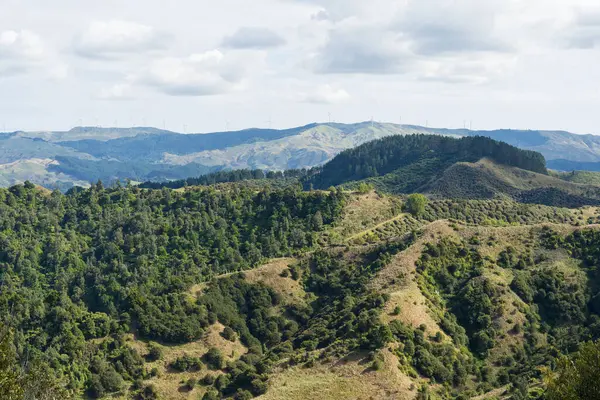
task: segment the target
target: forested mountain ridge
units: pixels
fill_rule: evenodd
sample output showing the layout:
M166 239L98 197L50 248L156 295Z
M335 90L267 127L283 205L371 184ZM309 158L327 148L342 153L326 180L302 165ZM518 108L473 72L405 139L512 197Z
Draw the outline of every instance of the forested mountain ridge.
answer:
M415 180L414 184L405 190L412 191L431 179L431 173L440 172L457 162L475 162L486 157L491 158L500 163L540 173L547 173L544 157L539 153L521 150L508 144L483 137L467 137L458 139L444 136L428 135L412 135L408 136L394 136L372 141L341 153L317 171L306 183L317 188L325 188L377 176L382 176L400 169L417 165L411 179Z
M41 191L30 183L0 190L0 379L0 395L9 393L15 400L44 392L47 398L77 397L156 399L248 399L258 395L268 399L318 398L329 399L389 398L393 399L470 398L490 392L512 399L538 398L545 389L539 366L553 367L553 359L576 349L580 342L600 338L597 276L600 211L596 208L572 209L523 204L508 200L429 200L416 209L408 198L373 193L348 193L338 189L306 192L293 185L280 189L240 184L224 187L147 190L134 187L104 188L101 184L67 193Z
M522 202L564 207L575 207L600 204L600 187L594 184L593 176L585 175L590 184L568 182L570 174L555 174L549 175L544 157L538 153L524 150L484 137L464 137L459 139L445 136L427 135L393 136L373 141L343 152L323 166L310 170L302 180L305 187L322 189L332 186L342 186L346 188L357 188L366 184L388 193L407 194L419 192L446 198L475 199L510 198Z
M363 122L354 124L316 123L284 130L266 129L248 129L239 131L198 134L184 134L148 127L117 128L79 127L63 132L24 132L0 133L0 186L8 186L28 180L52 189L57 188L64 191L74 185L88 185L100 179L108 183L118 180L149 181L163 181L183 179L214 171L232 169L261 169L269 171L310 168L322 165L343 151L373 140L395 135L429 134L456 137L485 136L525 149L542 153L548 161L548 167L558 169L597 169L596 163L600 162L600 136L580 135L557 131L531 131L515 130L473 131L465 129L442 129L374 122Z

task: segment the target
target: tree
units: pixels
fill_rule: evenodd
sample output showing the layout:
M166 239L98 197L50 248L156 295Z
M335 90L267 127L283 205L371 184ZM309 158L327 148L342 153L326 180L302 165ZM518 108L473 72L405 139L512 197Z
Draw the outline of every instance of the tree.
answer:
M361 182L358 186L357 190L360 194L364 194L368 193L372 190L374 189L373 185L363 182Z
M47 365L42 363L38 359L31 360L26 368L22 368L18 362L12 345L13 335L11 331L3 329L0 321L0 399L5 400L14 400L31 399L42 400L65 399L73 398L72 394L64 389L63 384L60 380L55 378L52 372Z
M13 336L0 331L0 398L5 399L18 399L23 397L23 391L22 382L12 348L10 342Z
M227 326L227 328L226 326L221 334L221 336L227 340L234 342L236 340L236 336L235 331L231 328Z
M161 348L158 344L150 342L152 343L149 344L149 348L148 359L150 361L156 361L162 359L163 355L162 349Z
M221 352L218 348L213 347L212 346L204 356L204 358L209 367L213 369L221 369L223 365L224 359L224 358Z
M420 216L424 213L428 200L425 196L421 194L416 193L408 196L406 203L406 210L416 217Z
M213 389L209 389L204 395L202 398L202 400L218 400L220 397L218 391L217 391Z
M563 357L558 360L555 371L546 371L545 378L547 387L546 398L549 400L577 400L600 399L600 341L595 343L589 342L584 344L576 354L571 357Z
M322 214L319 210L313 215L312 220L312 226L313 230L317 231L321 231L323 227L323 219Z

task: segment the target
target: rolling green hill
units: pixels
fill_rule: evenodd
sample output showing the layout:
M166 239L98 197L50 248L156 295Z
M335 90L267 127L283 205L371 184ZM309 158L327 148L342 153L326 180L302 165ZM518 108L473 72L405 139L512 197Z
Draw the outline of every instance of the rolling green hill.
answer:
M341 185L348 188L355 188L365 183L387 193L406 194L419 192L445 198L479 199L508 198L527 203L574 207L600 204L600 188L593 185L574 183L548 173L543 156L538 153L520 150L512 146L483 137L454 138L429 135L414 135L390 137L371 142L343 152L323 167L313 170L305 180L305 187L323 188Z
M134 187L105 188L101 185L68 194L43 192L30 183L0 190L0 266L0 394L3 398L212 399L302 400L465 398L541 399L547 387L556 358L576 351L583 342L600 339L600 289L597 271L600 247L600 210L593 207L570 209L518 203L511 200L430 200L420 216L404 213L404 197L374 193L243 187L241 183L232 188L188 187L183 190L145 190Z
M438 174L457 162L475 162L484 157L488 157L500 163L540 173L547 173L544 157L538 153L522 150L504 143L483 137L468 137L457 139L449 137L432 135L413 135L409 136L393 136L373 141L343 152L318 170L305 183L321 189L354 181L394 174L398 192L411 192L424 185Z
M488 159L483 159L476 163L457 163L445 170L440 178L422 188L424 192L430 193L443 197L480 199L508 197L526 203L533 203L564 207L575 207L600 204L600 187L584 184L571 183L558 178L496 163Z
M588 171L572 171L570 172L553 172L553 174L561 179L571 182L583 184L588 184L593 185L600 186L600 172Z

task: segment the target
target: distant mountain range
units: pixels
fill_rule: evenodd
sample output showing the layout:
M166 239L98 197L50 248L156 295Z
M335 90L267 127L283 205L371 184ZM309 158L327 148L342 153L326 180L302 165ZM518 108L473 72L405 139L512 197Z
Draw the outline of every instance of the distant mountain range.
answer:
M84 186L99 179L106 182L128 179L136 181L181 179L226 169L246 168L272 170L307 168L323 164L344 150L355 147L369 141L394 135L408 135L422 133L457 137L474 136L485 136L514 145L522 149L538 151L545 156L549 168L560 170L584 169L600 172L600 136L574 134L562 131L530 131L514 130L474 131L463 129L440 129L409 125L363 122L358 124L318 123L285 130L249 129L240 131L199 134L184 134L147 127L123 128L78 127L69 131L53 132L48 131L0 133L0 186L7 186L27 180L51 188L67 189L74 185Z

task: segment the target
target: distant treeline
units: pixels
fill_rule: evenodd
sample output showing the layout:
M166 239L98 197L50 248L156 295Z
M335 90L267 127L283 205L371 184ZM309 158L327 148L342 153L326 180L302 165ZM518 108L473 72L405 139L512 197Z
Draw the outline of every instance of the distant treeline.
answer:
M251 180L261 180L300 179L304 177L308 174L308 170L304 169L293 169L282 171L266 171L258 169L253 170L247 169L220 171L197 177L167 182L146 182L140 185L139 188L154 189L167 188L176 189L188 186L203 186L221 183L227 183Z
M145 182L139 187L151 189L170 188L175 189L187 186L209 185L250 180L270 180L297 179L306 188L325 189L329 187L380 176L397 171L400 180L408 182L404 191L409 191L425 183L456 162L475 162L486 156L499 163L540 173L547 174L545 159L540 153L519 149L511 145L482 136L455 138L437 135L419 135L392 136L372 141L352 149L344 151L323 166L310 169L297 169L281 171L270 171L245 169L214 172L194 178L164 182Z
M420 135L392 136L372 141L352 149L344 151L322 167L305 182L305 187L324 188L345 183L384 175L405 167L429 160L439 167L433 169L441 171L456 162L475 162L484 157L488 157L499 163L540 173L547 174L545 159L540 153L519 149L506 143L480 136L457 138L435 135Z
M81 180L91 182L96 182L100 180L106 183L110 183L116 181L124 181L122 177L126 177L131 180L142 182L147 180L160 181L179 179L189 176L195 176L207 174L220 169L220 167L210 167L195 163L180 165L158 164L144 161L124 162L113 160L107 160L97 161L65 156L56 156L57 164L48 166L50 171L58 173L63 173Z

